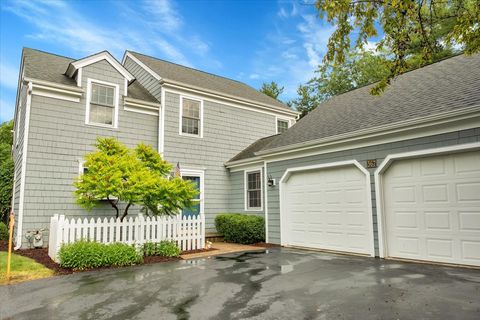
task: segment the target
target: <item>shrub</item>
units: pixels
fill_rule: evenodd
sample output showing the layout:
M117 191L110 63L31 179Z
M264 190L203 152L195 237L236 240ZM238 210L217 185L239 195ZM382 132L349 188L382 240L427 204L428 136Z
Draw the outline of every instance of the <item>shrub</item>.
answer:
M181 254L181 249L177 246L175 242L165 240L158 243L149 242L144 244L143 248L143 252L145 256L151 256L156 255L168 257L177 257Z
M124 266L137 264L142 261L142 257L137 252L135 248L126 244L119 243L105 244L81 240L70 244L66 244L62 246L59 252L60 265L65 268L71 268L75 270L83 270L93 268L112 266Z
M250 244L265 241L265 226L264 219L261 217L252 215L236 214L220 214L215 219L215 225L218 232L224 236L226 242L231 242L245 244Z
M8 240L8 234L9 236L8 228L6 224L2 222L0 222L0 240Z

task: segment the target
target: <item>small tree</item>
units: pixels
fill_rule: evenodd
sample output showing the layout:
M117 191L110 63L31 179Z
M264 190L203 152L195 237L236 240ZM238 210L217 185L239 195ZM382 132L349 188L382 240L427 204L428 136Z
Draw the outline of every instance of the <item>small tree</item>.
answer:
M177 214L181 209L192 206L192 199L198 194L193 184L178 177L169 177L172 166L162 159L160 155L152 148L144 144L140 144L134 149L129 149L113 138L98 138L95 145L97 150L85 156L84 166L88 169L74 182L76 200L79 205L89 210L99 205L101 200L107 200L116 211L116 218L120 216L119 202L125 203L125 207L121 216L121 222L127 216L129 208L135 204L142 206L144 211L156 215L166 214L168 215Z
M261 89L260 87L259 91L273 98L278 100L278 96L283 93L284 89L284 87L279 87L279 86L276 82L272 81L271 83L263 83Z

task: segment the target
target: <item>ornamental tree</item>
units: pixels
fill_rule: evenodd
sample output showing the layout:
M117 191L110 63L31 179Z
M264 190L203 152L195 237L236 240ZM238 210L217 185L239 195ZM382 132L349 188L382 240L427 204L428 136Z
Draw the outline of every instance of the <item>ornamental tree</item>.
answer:
M194 185L190 182L184 180L180 177L171 177L172 166L162 159L160 155L150 146L141 143L134 149L129 149L114 138L97 138L95 151L86 155L84 165L86 169L74 183L76 200L77 204L88 210L98 206L103 201L108 201L115 211L117 218L123 219L127 216L129 208L133 205L141 205L143 213L159 215L165 214L170 215L177 214L181 209L192 206L192 201L197 193ZM120 217L120 203L125 203L123 211Z

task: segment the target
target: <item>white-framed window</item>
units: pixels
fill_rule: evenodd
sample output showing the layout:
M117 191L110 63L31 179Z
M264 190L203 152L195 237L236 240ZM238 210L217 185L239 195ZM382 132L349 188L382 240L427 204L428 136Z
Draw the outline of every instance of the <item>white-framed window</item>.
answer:
M280 134L286 131L287 131L290 126L290 120L288 119L276 118L276 130L277 134Z
M119 85L89 78L87 82L86 124L105 127L117 128L118 122L118 107Z
M180 98L180 116L179 123L180 121L179 131L180 135L183 135L199 137L203 137L203 100L198 99L190 97L182 96Z
M263 208L263 199L262 172L261 168L249 171L245 171L245 177L244 175L245 185L245 211L261 211Z
M182 210L182 215L187 216L192 215L196 215L204 213L204 172L205 171L201 170L181 169L181 175L182 179L190 181L195 184L196 188L199 193L193 200L193 204L191 208L186 208Z

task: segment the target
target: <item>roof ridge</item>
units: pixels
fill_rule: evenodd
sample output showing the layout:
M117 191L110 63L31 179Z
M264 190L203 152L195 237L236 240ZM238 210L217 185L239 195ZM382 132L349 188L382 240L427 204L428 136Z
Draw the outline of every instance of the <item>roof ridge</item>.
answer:
M127 53L128 52L144 56L153 59L168 63L182 67L188 69L206 74L217 77L225 79L236 82L254 89L256 90L256 89L245 83L239 80L234 79L223 76L209 72L205 71L195 68L187 66L177 63L173 62L163 59L149 55L141 53L134 51L127 50Z
M75 61L79 59L77 59L63 55L58 54L50 52L49 52L42 50L29 47L23 47L22 50L23 52L26 49L39 52L46 54L52 55L63 58L70 59Z

